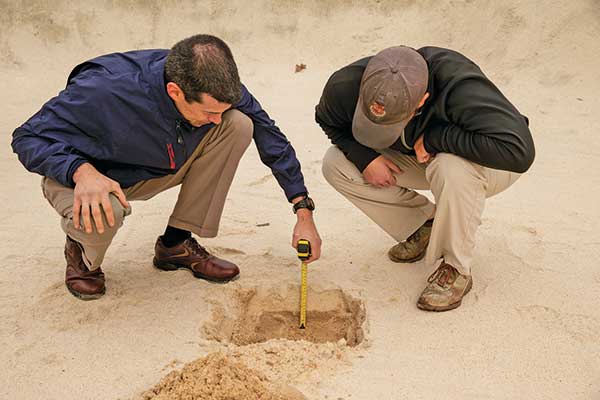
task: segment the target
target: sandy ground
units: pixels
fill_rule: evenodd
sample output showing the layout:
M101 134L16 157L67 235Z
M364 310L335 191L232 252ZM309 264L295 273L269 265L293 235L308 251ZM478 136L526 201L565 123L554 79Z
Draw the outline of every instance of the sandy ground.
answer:
M85 2L0 1L0 68L4 88L1 114L0 179L0 399L133 399L160 381L167 373L215 351L222 351L272 380L298 388L308 399L600 399L600 206L598 111L600 41L600 5L596 0L554 1L357 1L232 2L116 1ZM167 273L152 269L153 242L163 230L177 192L166 192L150 202L133 204L134 210L105 258L108 294L99 301L84 303L73 298L64 287L63 237L56 215L40 194L39 177L26 172L10 151L11 132L62 88L72 65L98 54L139 48L168 47L183 37L201 32L218 34L231 44L244 81L288 136L298 152L309 188L318 205L316 220L324 241L323 259L311 266L309 280L314 287L339 290L363 301L366 312L365 339L359 346L277 340L242 347L208 339L206 327L220 310L228 310L241 292L299 283L299 266L289 243L294 219L280 189L252 147L245 155L228 199L219 237L203 242L216 252L242 265L242 278L225 286L195 280L185 271ZM431 269L422 263L404 266L389 262L384 253L394 242L327 185L320 173L320 161L329 143L314 121L313 112L326 78L336 69L385 47L398 44L447 46L462 52L476 61L522 112L530 117L538 154L532 169L506 192L488 201L479 234L474 266L474 289L458 310L441 314L421 313L414 304ZM305 63L308 69L294 74L296 63Z

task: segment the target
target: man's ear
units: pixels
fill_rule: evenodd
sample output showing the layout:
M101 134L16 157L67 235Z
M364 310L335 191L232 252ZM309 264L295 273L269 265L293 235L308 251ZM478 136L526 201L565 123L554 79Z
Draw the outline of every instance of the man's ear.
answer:
M185 96L182 90L176 83L172 82L168 82L166 85L166 89L169 96L173 101L180 101L185 98Z
M431 95L427 92L426 92L420 102L417 108L417 109L422 107L424 105L426 101L430 96Z

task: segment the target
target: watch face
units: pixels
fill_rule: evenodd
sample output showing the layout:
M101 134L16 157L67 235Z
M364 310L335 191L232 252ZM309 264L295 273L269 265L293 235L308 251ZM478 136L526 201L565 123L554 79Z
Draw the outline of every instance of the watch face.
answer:
M315 210L315 205L313 200L309 197L307 197L295 204L293 208L295 212L301 208L305 208L311 211Z

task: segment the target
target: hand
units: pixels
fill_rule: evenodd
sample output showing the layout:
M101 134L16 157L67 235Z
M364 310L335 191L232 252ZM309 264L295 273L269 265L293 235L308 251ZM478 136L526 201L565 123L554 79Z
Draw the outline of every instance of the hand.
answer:
M92 217L98 233L104 233L104 225L102 217L101 205L104 212L108 225L113 228L115 222L113 210L109 196L110 193L114 193L124 207L129 207L126 197L119 184L115 181L101 174L90 163L86 163L79 166L72 177L75 183L73 207L73 222L76 229L80 229L85 228L85 232L89 234L93 232ZM83 226L81 226L80 215L83 219Z
M320 258L322 241L317 231L312 215L312 211L305 209L299 209L296 214L298 218L297 222L294 228L292 240L292 247L297 249L298 240L303 239L310 241L311 251L311 256L305 263L310 263Z
M387 187L396 184L396 179L393 173L403 173L403 171L392 161L386 158L382 154L372 161L368 165L363 171L363 177L368 183L376 187Z
M415 143L413 148L416 154L417 161L420 163L425 163L431 160L433 157L431 154L426 151L424 144L424 135L422 134L417 140Z

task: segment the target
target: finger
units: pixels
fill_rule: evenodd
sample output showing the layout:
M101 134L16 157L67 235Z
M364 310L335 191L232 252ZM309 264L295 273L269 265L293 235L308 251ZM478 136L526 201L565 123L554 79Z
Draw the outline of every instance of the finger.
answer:
M102 214L99 203L93 203L91 207L92 214L96 227L98 233L102 234L104 231L104 225L102 217Z
M313 248L313 253L310 259L310 263L311 262L318 260L320 258L321 254L322 243L320 239L316 241L316 245L314 249Z
M389 169L390 169L394 172L400 174L403 172L394 162L388 160L388 165Z
M72 211L74 228L78 230L81 229L80 222L81 202L82 201L78 198L80 197L75 196L73 204L73 209Z
M120 202L125 208L129 208L130 206L125 194L122 190L120 186L117 183L112 193L114 193L117 197Z
M102 207L104 211L108 225L112 228L115 224L114 213L112 206L112 204L108 195L107 195L103 197L102 203Z
M315 253L311 254L311 257L307 260L306 261L307 264L311 263L319 259L320 257L320 249L319 251L315 251Z
M92 225L90 217L90 204L84 201L82 204L81 214L83 221L83 226L87 234L92 232Z

